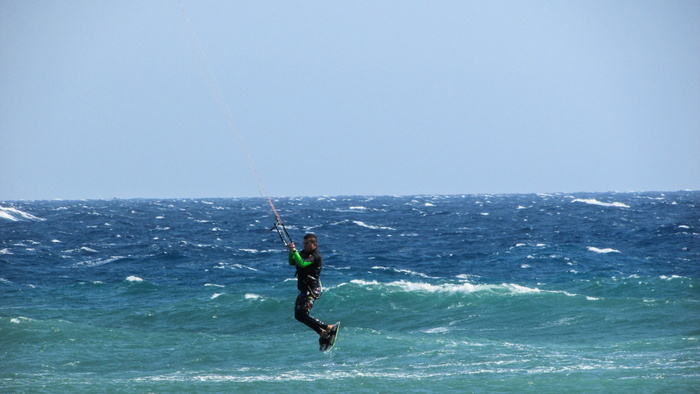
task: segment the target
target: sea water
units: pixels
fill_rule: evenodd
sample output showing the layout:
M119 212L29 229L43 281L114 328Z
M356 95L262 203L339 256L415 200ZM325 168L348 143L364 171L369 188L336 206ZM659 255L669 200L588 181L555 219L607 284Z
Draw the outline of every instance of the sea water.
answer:
M234 199L43 201L0 201L0 392L639 392L699 392L700 383L700 191L680 192L425 196L372 196L279 198L274 201L297 244L305 233L316 233L324 256L323 293L311 313L327 323L343 322L338 341L332 352L318 352L318 335L292 318L297 285L283 245L271 228L275 220L265 200L258 198Z

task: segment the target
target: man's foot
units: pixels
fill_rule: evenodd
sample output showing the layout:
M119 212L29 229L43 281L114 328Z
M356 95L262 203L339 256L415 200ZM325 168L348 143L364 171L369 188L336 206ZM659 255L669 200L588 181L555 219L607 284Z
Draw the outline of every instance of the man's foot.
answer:
M321 331L320 336L322 338L326 339L333 335L334 335L337 330L337 326L335 325L328 325L326 329Z
M338 330L338 324L333 325L329 325L326 330L323 330L322 335L319 340L319 346L321 351L326 351L333 347L336 337Z

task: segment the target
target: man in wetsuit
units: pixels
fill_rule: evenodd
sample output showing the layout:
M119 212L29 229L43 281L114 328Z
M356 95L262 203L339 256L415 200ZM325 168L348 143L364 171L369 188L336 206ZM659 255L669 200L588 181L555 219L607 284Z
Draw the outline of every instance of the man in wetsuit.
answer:
M335 333L337 330L337 325L328 325L309 315L314 302L321 296L322 291L320 277L322 266L322 256L317 247L318 245L317 237L313 234L307 234L304 238L304 247L302 251L297 251L294 243L286 244L289 251L288 264L296 266L296 275L298 279L297 286L299 293L296 299L295 310L295 319L303 323L315 331L320 335L319 343L323 349L325 345Z

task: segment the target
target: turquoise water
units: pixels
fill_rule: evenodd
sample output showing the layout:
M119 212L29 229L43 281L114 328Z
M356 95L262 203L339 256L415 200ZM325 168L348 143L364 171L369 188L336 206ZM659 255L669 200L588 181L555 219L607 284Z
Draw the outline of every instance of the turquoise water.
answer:
M341 390L355 392L444 391L467 392L694 392L700 385L700 209L700 192L529 195L281 198L275 202L296 241L307 232L317 233L324 256L324 292L311 314L329 323L343 321L338 343L330 353L319 353L316 333L292 319L296 285L282 245L270 228L274 220L263 199L144 200L0 202L0 387L3 392L80 392L267 391L284 392Z

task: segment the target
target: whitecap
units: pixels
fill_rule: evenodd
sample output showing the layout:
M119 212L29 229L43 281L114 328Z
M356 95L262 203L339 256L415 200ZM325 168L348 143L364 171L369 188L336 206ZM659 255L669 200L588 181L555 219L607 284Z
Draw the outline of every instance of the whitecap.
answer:
M22 211L15 208L8 207L8 208L4 207L0 207L0 218L1 218L13 221L29 220L36 221L43 221L47 219L40 218L30 214Z
M237 263L232 264L228 264L221 262L216 266L213 268L220 269L246 269L252 271L258 271L257 269L250 267Z
M482 290L489 290L494 288L498 285L475 285L470 283L450 284L441 284L435 285L427 283L417 282L399 281L388 283L389 286L397 287L405 291L411 292L416 291L434 293L470 293Z
M224 294L225 293L217 293L213 294L210 298L211 300L215 299Z
M477 279L481 277L479 275L467 274L459 274L455 276L457 277L456 278L464 280Z
M350 283L359 285L364 286L372 286L379 285L379 282L375 280L369 281L361 279L354 279L350 281ZM337 286L339 287L344 285L346 284L341 284Z
M428 334L443 334L448 332L451 330L447 327L437 327L421 331Z
M685 278L683 276L675 275L668 276L664 275L661 275L659 278L663 280L665 280L669 281L673 279L681 279Z
M461 284L447 284L434 286L433 291L453 293L470 293L480 291L485 291L502 290L504 289L513 294L521 294L538 293L543 291L537 288L531 288L516 284L503 283L499 285L491 284L479 284L463 283Z
M377 266L373 266L372 269L388 271L392 271L398 273L406 274L414 276L417 276L425 278L433 278L423 273L422 273L409 270L390 267Z
M620 251L615 249L607 248L602 249L590 246L586 248L592 252L603 254L612 253L620 253Z
M585 297L589 300L598 300L598 298L580 295L559 290L542 290L537 287L529 287L512 283L490 284L474 284L470 282L434 284L420 282L398 281L386 283L380 283L376 281L369 281L358 279L349 281L352 284L371 288L384 286L407 292L460 294L467 294L481 292L489 292L499 294L523 295L534 294L559 294L571 297ZM335 287L342 287L348 283L344 283Z
M124 256L111 256L111 257L103 259L96 259L79 262L73 265L73 267L94 267L103 265L108 264L120 259L124 258Z
M5 248L0 250L0 255L10 255L12 254L9 250L8 248Z
M124 280L131 282L143 282L144 280L142 278L135 276L132 275L125 278L127 279Z
M580 202L592 205L595 205L607 207L611 207L630 208L630 206L626 204L619 202L607 203L599 201L595 199L575 199L571 202Z
M19 316L21 317L11 319L10 322L15 324L19 324L23 322L27 322L32 321L32 319L25 317L23 317Z
M365 223L361 221L353 221L353 223L366 228L377 230L381 229L390 230L395 230L395 229L390 227L380 226L370 225Z
M530 288L528 287L515 284L502 284L502 285L516 294L521 294L538 293L543 291L537 288Z
M260 295L251 293L246 293L244 297L245 299L256 300L262 299L262 297Z

